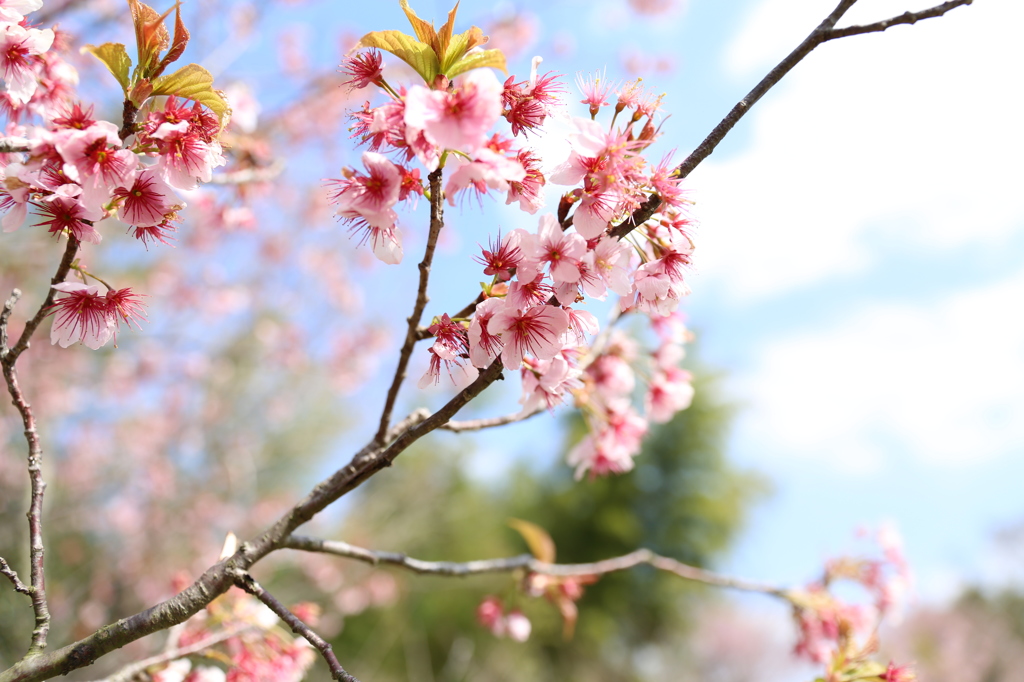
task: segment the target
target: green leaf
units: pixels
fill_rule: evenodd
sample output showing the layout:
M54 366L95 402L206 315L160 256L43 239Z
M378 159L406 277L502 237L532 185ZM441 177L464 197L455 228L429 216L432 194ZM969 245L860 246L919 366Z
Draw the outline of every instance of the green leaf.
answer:
M464 58L457 62L450 68L443 73L451 79L458 75L473 69L485 67L496 68L507 74L507 68L504 54L500 50L494 49L467 54Z
M464 57L468 51L477 46L484 44L488 41L488 37L483 35L482 31L474 25L471 29L455 36L448 41L441 63L441 72L447 74L450 68Z
M81 52L92 54L105 64L122 88L126 94L129 86L129 70L132 64L131 58L127 54L125 45L118 43L105 43L99 46L87 45L81 48Z
M363 36L354 48L372 47L384 50L394 55L411 66L428 84L432 83L436 75L440 72L438 59L431 47L399 31L390 30L372 32Z
M419 41L434 48L438 41L438 37L432 23L429 23L419 18L409 5L407 0L400 0L400 4L414 30Z
M231 110L221 93L213 88L213 76L204 68L196 64L189 64L168 75L156 79L153 83L152 96L169 95L174 95L196 101L206 106L214 112L223 125L225 115Z
M554 563L556 555L555 545L549 534L541 527L525 520L510 518L507 523L523 537L534 557L543 563Z

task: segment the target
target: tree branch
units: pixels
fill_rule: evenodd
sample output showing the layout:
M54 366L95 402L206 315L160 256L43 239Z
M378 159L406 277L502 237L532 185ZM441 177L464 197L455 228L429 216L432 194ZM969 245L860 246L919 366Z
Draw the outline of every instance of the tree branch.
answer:
M884 31L893 26L904 24L912 25L921 20L940 17L951 10L961 6L973 4L973 0L950 0L950 1L919 12L906 12L901 15L870 24L840 28L831 30L825 40L831 40L856 35Z
M501 426L526 420L543 412L544 408L538 408L526 413L522 411L515 413L493 418L486 418L463 421L451 421L439 427L439 429L457 432L470 431L474 431Z
M50 621L46 595L44 562L45 550L42 537L42 508L46 485L42 475L42 448L33 412L21 389L15 365L19 357L29 346L31 337L47 314L56 294L51 285L63 282L73 262L79 243L72 235L68 235L68 241L65 251L43 302L32 319L27 322L17 343L11 348L7 348L9 320L14 308L21 295L20 290L15 289L5 303L0 316L0 366L13 404L20 414L28 447L28 468L30 483L30 505L27 513L30 547L30 594L36 620L27 657L37 654L46 648Z
M17 574L9 565L3 557L0 557L0 573L8 578L12 583L16 592L32 596L31 588L24 585Z
M31 337L48 313L50 307L53 303L56 293L52 286L63 282L71 268L75 258L80 243L74 236L69 234L67 244L63 256L51 281L51 286L43 302L33 317L27 322L17 343L5 352L3 348L0 348L3 363L13 366L22 352L28 348ZM9 311L3 320L5 324L10 314ZM9 302L13 307L13 303L9 298ZM12 296L16 302L17 296Z
M528 554L511 557L457 563L425 561L412 558L400 553L374 551L337 541L331 541L301 536L292 536L283 544L287 548L304 551L323 553L354 559L373 565L386 564L406 569L418 574L458 577L490 573L501 573L524 570L534 573L559 577L573 577L599 575L625 570L645 564L685 579L709 585L745 591L761 593L787 599L788 591L779 587L718 574L665 557L646 549L640 549L625 555L596 562L579 564L551 564L540 561Z
M793 68L819 45L830 40L867 33L883 31L892 26L900 24L913 24L920 20L938 17L957 7L972 4L973 0L953 0L919 12L907 12L902 15L867 25L836 29L835 25L857 0L842 0L835 9L788 55L767 74L745 97L739 101L711 132L687 157L676 169L679 179L685 178L706 158L711 155L717 146L748 111ZM651 218L660 206L661 200L657 194L652 194L630 217L612 228L609 234L620 239L631 231Z
M420 287L395 376L375 439L355 455L348 465L317 486L309 495L252 543L245 543L233 556L209 568L196 582L171 599L106 627L77 642L56 651L29 656L0 675L0 682L33 682L89 665L97 658L139 638L180 623L227 590L234 582L234 571L245 570L267 554L280 547L296 528L384 467L419 438L447 423L458 410L502 375L501 359L497 359L468 387L456 395L442 409L425 419L417 413L390 430L388 424L414 343L425 335L417 327L426 303L426 283L437 233L442 229L440 171L431 174L431 226L427 252L420 266ZM686 178L715 148L747 111L773 86L820 43L849 35L886 30L889 26L939 16L957 6L971 4L971 0L954 0L924 11L865 26L834 30L835 24L857 0L842 0L829 17L742 99L677 169L680 178ZM723 578L717 582L710 574L640 549L635 553L604 562L572 566L533 566L553 575L578 575L564 571L618 570L645 563L690 579L785 596L776 588ZM651 217L660 205L660 199L655 193L625 222L613 228L613 235L620 238ZM3 356L5 366L18 358L53 299L52 289L39 314L28 323L18 343ZM55 283L64 280L77 248L77 242L71 238ZM472 302L461 317L472 313L476 305ZM400 434L385 447L392 433Z
M420 275L417 295L413 311L408 320L406 337L400 352L398 365L391 385L389 389L377 432L373 440L376 445L383 445L399 390L406 376L407 366L418 337L417 331L419 323L426 305L429 300L427 293L431 264L439 234L443 226L443 193L441 183L444 169L439 167L428 175L430 187L430 206L431 212L429 233L423 259L419 265Z
M237 572L234 583L241 589L257 598L269 608L297 634L301 636L320 652L331 671L332 679L347 682L358 682L358 680L344 670L334 653L330 644L318 635L297 617L278 600L254 580L247 572Z
M21 153L30 151L29 141L25 138L19 137L4 137L0 139L0 153Z

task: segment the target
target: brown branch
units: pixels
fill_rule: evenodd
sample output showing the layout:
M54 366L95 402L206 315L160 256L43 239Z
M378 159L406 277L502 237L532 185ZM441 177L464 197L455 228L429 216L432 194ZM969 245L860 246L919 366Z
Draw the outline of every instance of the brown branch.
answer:
M9 565L3 557L0 557L0 573L8 578L12 583L16 592L32 596L32 589L24 585L17 574Z
M78 240L69 234L67 246L53 278L46 297L34 316L27 322L17 343L11 348L7 348L9 320L13 310L22 293L15 289L5 303L0 316L0 366L13 404L21 416L28 449L27 460L31 491L29 509L27 513L30 547L30 583L29 594L32 602L35 620L28 656L34 655L45 649L50 625L50 616L47 603L44 565L45 549L42 537L42 509L46 485L42 475L42 448L33 412L20 386L15 365L19 357L29 346L31 337L47 314L55 295L52 285L62 282L70 268L78 249Z
M356 678L344 670L334 653L330 644L318 635L278 600L261 586L248 574L244 572L237 572L234 583L241 589L257 598L290 627L293 632L307 640L310 644L320 652L331 671L332 679L347 682L359 682Z
M429 300L427 293L431 264L439 235L443 225L443 193L441 184L444 168L439 167L428 175L430 190L430 225L427 242L423 258L419 265L420 277L414 309L408 320L406 337L400 352L398 365L383 408L378 430L372 441L378 445L383 445L399 390L404 381L409 360L418 338L417 332L419 323L426 305Z
M386 439L392 442L385 448L371 442L354 456L350 463L314 488L305 499L287 512L270 528L252 542L243 543L235 554L207 569L194 583L178 594L146 610L115 622L80 640L58 650L26 657L0 675L0 682L37 682L87 666L100 657L133 641L185 621L231 587L237 570L245 571L268 554L280 548L293 531L342 496L354 489L378 471L390 465L393 460L416 441L448 421L466 404L502 375L502 365L499 357L469 385L453 397L439 410L425 419L421 411L414 412L388 432Z
M501 426L526 420L544 412L544 408L538 408L526 413L522 411L515 413L493 418L484 418L472 420L460 421L451 421L439 427L439 429L457 432L470 431L474 431Z
M27 139L20 137L5 137L0 139L0 153L20 153L30 151L29 141Z
M421 574L461 577L480 574L510 572L518 570L559 577L574 577L605 574L625 570L645 564L685 579L709 585L788 598L788 591L775 586L718 574L665 557L646 549L640 549L625 555L595 562L579 564L553 564L542 562L528 554L511 557L463 562L443 562L425 561L409 557L401 553L374 551L337 541L330 541L301 536L292 536L285 542L285 547L297 550L322 553L354 559L373 565L386 564L400 567Z
M919 12L907 12L902 15L867 25L836 29L835 25L857 0L842 0L835 9L788 55L778 64L743 98L732 109L701 143L676 169L679 179L685 178L705 159L712 154L716 147L747 112L794 67L822 43L839 38L881 31L898 24L913 24L920 20L938 17L957 7L972 4L973 0L953 0ZM610 234L619 239L652 217L660 206L661 200L657 194L653 194L625 220L611 229Z
M949 11L958 7L972 4L974 0L950 0L950 1L919 12L906 12L901 15L870 24L833 29L825 40L829 40L875 32L882 32L893 26L904 24L912 25L921 20L940 17Z
M32 319L27 322L17 343L7 351L0 350L3 354L2 360L3 364L9 364L13 367L21 353L28 348L31 337L47 315L56 295L56 291L52 286L63 282L71 268L75 258L80 243L73 235L68 235L68 241L63 256L51 281L51 286L43 302Z
M348 465L320 484L302 501L252 543L244 543L235 555L209 568L197 581L177 595L144 611L114 623L79 641L59 650L27 657L0 675L0 682L34 682L89 665L97 658L132 641L182 622L233 585L233 571L244 570L269 553L281 547L293 530L390 463L420 437L446 423L462 407L502 375L501 361L497 359L468 387L455 396L438 412L425 419L420 414L389 430L387 426L413 343L420 332L417 327L426 297L425 286L421 286L407 335L402 358L392 386L376 438L359 452ZM830 16L744 98L732 110L677 169L683 179L706 158L750 107L821 42L844 36L830 33L838 20L857 0L842 0ZM617 560L621 564L636 565L643 562L688 578L696 569L641 551ZM441 227L440 173L435 181L431 176L432 197L431 234ZM26 328L19 343L5 355L5 362L22 351L42 316L38 316ZM930 18L959 5L971 4L970 0L958 0L916 14L917 18ZM881 23L841 30L849 33L884 30ZM631 228L651 217L635 212L631 219ZM421 284L430 268L426 256L421 266ZM629 232L621 225L614 228L620 238ZM389 446L383 447L392 433L400 434ZM69 245L68 268L74 253ZM912 23L908 19L889 23ZM52 303L52 292L46 305ZM597 565L582 565L592 569Z

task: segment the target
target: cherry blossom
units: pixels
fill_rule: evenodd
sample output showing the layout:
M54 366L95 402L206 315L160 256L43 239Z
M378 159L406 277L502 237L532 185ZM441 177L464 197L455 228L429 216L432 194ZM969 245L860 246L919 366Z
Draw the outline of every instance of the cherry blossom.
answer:
M432 90L422 86L415 86L407 93L405 101L405 121L407 126L415 131L423 131L433 143L443 148L472 152L484 145L488 132L500 116L502 109L501 98L503 87L490 69L477 69L470 72L457 83L454 92Z
M9 23L0 27L0 74L5 82L8 94L14 104L26 104L35 92L38 84L33 66L33 58L49 50L54 40L54 32L50 29L29 29L13 23Z
M504 346L501 355L504 366L508 369L518 369L525 353L529 353L540 359L550 359L562 349L561 337L569 325L568 315L562 309L552 306L539 305L524 309L514 309L508 306L494 314L488 324L488 331L492 334L500 334Z

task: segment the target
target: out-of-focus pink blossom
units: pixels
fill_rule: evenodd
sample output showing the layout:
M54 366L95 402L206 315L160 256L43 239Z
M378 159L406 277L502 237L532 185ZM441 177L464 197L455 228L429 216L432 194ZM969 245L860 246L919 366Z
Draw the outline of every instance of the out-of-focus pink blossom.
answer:
M406 94L405 121L408 128L426 133L430 140L443 149L450 149L473 152L483 146L489 131L501 114L502 108L501 98L503 87L489 68L472 70L458 82L454 92L429 89L423 86L415 86Z
M26 104L36 90L38 83L34 69L35 57L49 50L54 40L54 32L50 29L29 29L14 23L0 25L0 76L5 81L7 93L15 104Z

